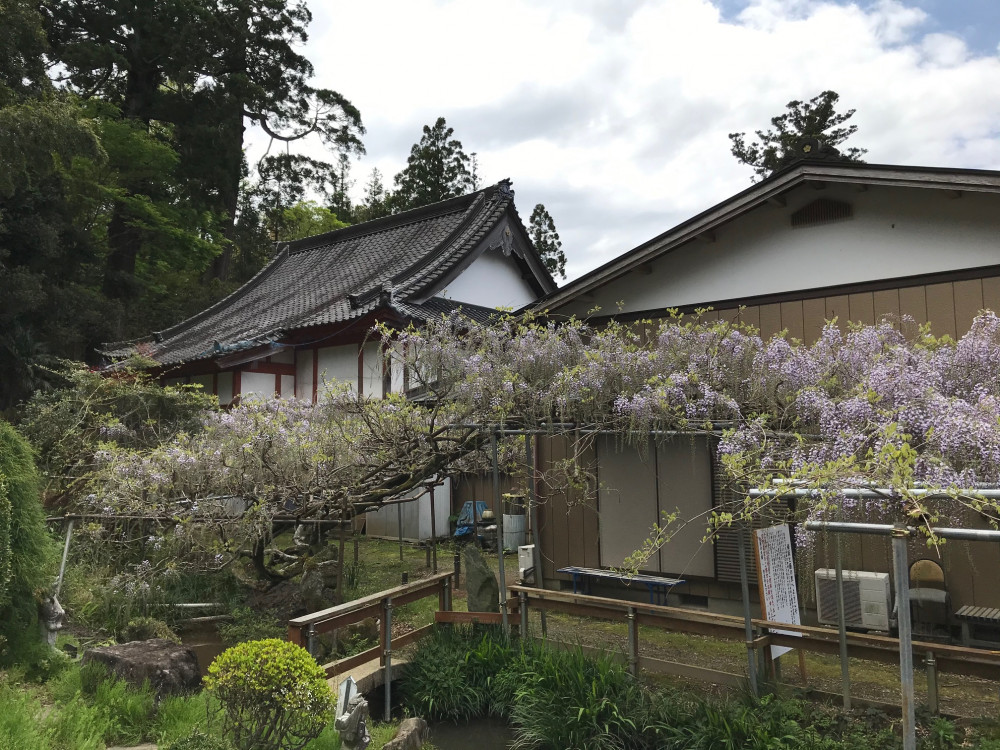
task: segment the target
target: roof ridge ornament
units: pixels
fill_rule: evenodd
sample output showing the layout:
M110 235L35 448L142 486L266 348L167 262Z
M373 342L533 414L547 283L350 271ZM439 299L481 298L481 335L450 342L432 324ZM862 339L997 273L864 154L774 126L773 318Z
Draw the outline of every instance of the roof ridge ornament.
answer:
M497 189L494 197L501 200L513 200L515 196L515 192L512 187L512 182L510 178L504 178L497 183Z
M815 137L805 136L796 139L786 154L786 164L801 160L844 161L850 162L855 161L844 155L835 147Z
M390 281L384 281L381 286L378 298L378 303L380 307L392 307L395 303L395 285Z

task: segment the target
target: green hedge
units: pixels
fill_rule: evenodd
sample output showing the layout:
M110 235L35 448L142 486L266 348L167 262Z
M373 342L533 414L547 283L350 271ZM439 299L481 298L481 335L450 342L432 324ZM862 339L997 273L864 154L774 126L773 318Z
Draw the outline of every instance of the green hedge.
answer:
M40 485L31 450L26 440L8 423L0 421L0 637L9 645L5 660L23 658L40 639L37 626L37 594L51 584L54 563L53 544L46 531L39 491Z

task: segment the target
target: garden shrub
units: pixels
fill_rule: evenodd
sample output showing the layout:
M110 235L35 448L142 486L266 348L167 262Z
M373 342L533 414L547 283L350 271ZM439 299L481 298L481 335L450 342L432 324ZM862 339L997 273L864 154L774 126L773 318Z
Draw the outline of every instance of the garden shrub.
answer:
M516 652L509 641L504 639L496 628L454 628L436 628L429 637L422 640L419 647L412 657L402 678L401 689L403 703L411 712L429 719L459 723L490 712L492 708L492 689L495 678Z
M252 640L283 639L287 633L287 625L279 619L273 610L256 610L243 606L234 607L231 613L232 621L218 624L218 631L220 638L225 645L232 646Z
M585 748L589 750L614 749L634 746L632 739L640 732L634 717L641 715L646 697L644 689L624 668L607 657L589 658L579 650L538 649L528 670L521 675L522 681L516 691L510 710L511 719L517 727L518 745L525 747Z
M39 649L40 635L38 630L37 593L50 584L53 572L54 548L45 528L44 514L39 495L39 480L30 447L11 425L0 420L0 637L7 643L7 650L3 657L5 662L27 662L42 658L46 649Z
M303 648L277 638L239 644L222 653L210 666L204 686L220 701L224 735L240 750L301 750L334 718L335 698L326 680L326 673Z

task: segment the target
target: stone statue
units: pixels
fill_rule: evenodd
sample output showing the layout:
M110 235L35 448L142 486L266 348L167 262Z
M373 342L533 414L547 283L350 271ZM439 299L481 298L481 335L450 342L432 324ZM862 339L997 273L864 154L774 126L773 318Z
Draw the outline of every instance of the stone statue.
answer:
M64 624L65 612L54 594L50 593L44 595L39 604L39 622L43 638L51 647L55 647L57 632L63 628Z
M335 720L335 727L340 734L342 750L366 750L372 740L367 727L368 711L368 704L361 693L355 695L349 700L345 712Z

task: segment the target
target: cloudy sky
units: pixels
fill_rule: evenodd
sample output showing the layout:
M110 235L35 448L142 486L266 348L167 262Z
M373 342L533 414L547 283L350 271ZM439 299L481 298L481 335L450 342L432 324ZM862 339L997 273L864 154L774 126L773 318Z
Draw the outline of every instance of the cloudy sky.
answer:
M424 125L443 115L468 152L477 151L484 181L512 178L523 220L542 201L555 218L569 262L569 278L580 275L750 185L751 170L732 159L727 133L761 128L792 99L807 99L828 88L840 92L842 109L855 108L859 131L849 143L869 149L866 160L875 163L1000 169L1000 3L995 0L579 0L477 0L371 0L340 2L309 2L315 17L304 53L315 65L318 85L338 90L360 108L367 130L367 155L353 167L358 196L372 168L377 166L391 183Z

